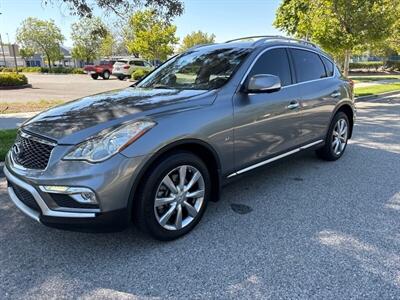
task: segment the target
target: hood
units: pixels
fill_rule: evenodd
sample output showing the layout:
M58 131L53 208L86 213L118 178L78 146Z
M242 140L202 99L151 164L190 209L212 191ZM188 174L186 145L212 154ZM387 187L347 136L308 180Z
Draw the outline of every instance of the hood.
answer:
M155 115L162 113L183 110L193 107L212 104L215 98L215 91L186 90L164 89L146 89L130 87L129 88L98 94L73 101L50 109L39 114L26 122L22 125L22 129L51 139L56 141L60 144L75 144L92 135L97 133L102 130L110 127L119 125L120 123L145 117L155 117Z

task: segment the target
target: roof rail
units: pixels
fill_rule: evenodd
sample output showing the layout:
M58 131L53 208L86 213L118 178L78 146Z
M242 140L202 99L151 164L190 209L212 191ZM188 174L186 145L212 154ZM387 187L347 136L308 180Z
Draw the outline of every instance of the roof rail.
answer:
M288 37L277 35L263 35L259 36L251 36L234 39L225 42L227 43L244 40L257 39L253 44L255 46L265 42L269 40L274 40L272 39L279 40L283 40L289 42L303 43L304 44L309 45L315 48L319 47L315 44L311 42L305 40Z

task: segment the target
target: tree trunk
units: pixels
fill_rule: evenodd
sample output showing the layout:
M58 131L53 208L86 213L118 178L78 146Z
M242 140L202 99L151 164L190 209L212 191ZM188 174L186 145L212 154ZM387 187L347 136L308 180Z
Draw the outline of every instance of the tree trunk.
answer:
M50 56L49 55L45 55L47 56L47 59L49 67L49 71L53 70L52 69Z
M344 68L343 72L346 77L349 75L349 67L351 55L351 50L345 50L345 57L344 64Z

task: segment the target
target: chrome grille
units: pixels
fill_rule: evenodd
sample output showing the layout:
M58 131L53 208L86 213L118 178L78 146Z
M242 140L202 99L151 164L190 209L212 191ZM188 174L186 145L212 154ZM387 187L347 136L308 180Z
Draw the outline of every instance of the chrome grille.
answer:
M41 170L46 168L52 151L55 145L54 143L31 136L24 133L20 132L17 136L15 143L12 148L12 156L14 161L18 164L26 168L33 169L37 169Z

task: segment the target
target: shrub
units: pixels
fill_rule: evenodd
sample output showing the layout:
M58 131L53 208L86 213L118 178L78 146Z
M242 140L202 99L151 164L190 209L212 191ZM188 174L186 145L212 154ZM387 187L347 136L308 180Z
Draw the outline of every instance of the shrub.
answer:
M71 74L85 74L84 70L81 68L73 68L71 72Z
M133 72L132 77L135 80L139 80L141 79L145 76L150 73L150 71L145 69L138 69Z
M383 68L384 64L384 62L382 61L368 61L364 62L358 62L350 63L350 68L351 70L358 69L365 69L369 71L374 70L374 71L378 71L379 68Z
M400 61L387 61L385 65L385 68L391 70L396 71L400 71Z
M0 87L20 86L24 85L28 83L28 81L25 75L21 74L11 73L6 73L2 72L0 75Z

